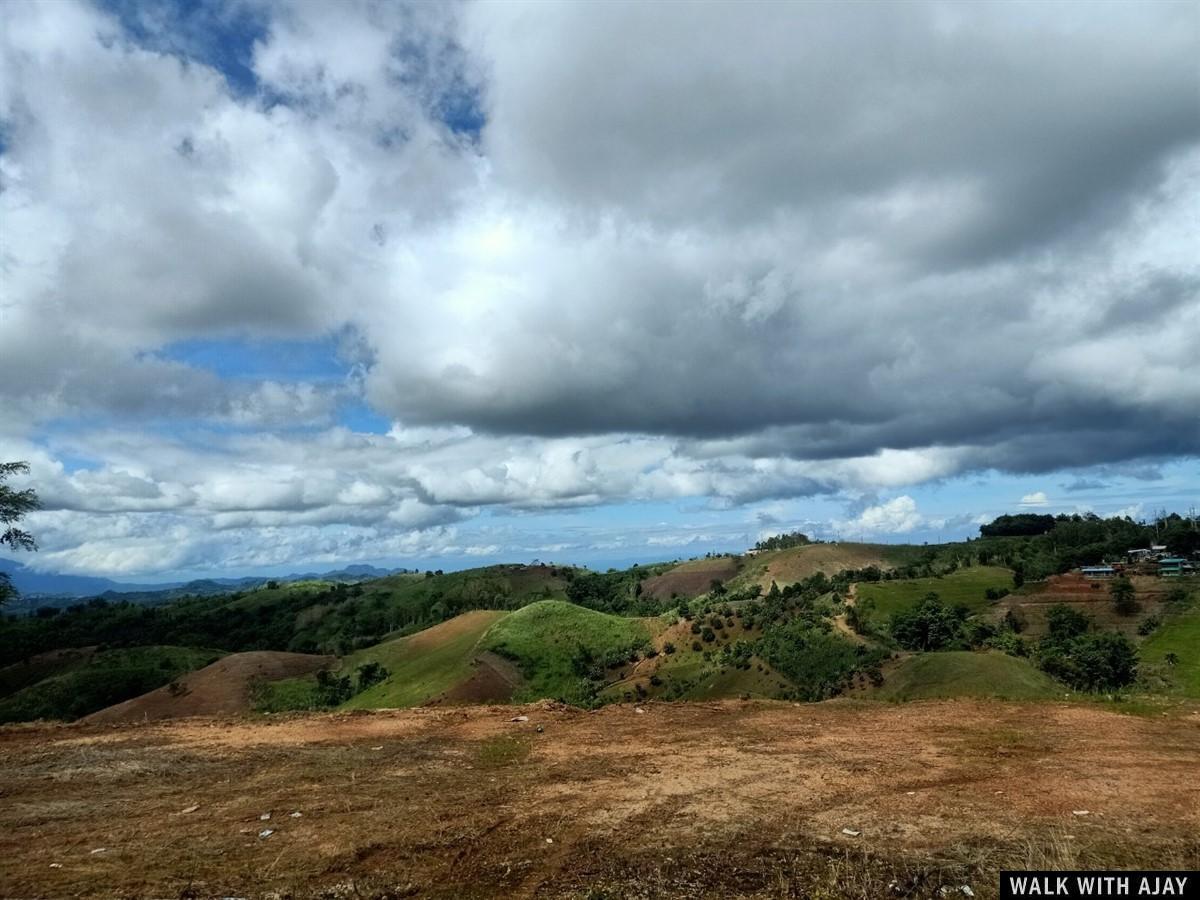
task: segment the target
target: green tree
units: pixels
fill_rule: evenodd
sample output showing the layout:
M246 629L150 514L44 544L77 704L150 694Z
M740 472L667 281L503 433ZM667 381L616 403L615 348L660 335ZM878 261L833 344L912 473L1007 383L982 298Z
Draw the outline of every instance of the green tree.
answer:
M0 463L0 524L4 529L0 536L0 545L6 544L13 550L21 549L32 551L38 549L32 535L17 526L27 513L40 508L40 502L35 491L31 488L16 491L5 483L11 475L28 473L28 463L17 461ZM0 571L0 605L15 597L17 593L8 575Z
M936 593L930 592L912 609L894 614L891 620L891 633L898 643L907 650L930 651L943 649L959 642L963 624L969 611L961 605L951 607L942 602Z
M1121 577L1114 580L1109 588L1115 610L1119 615L1128 616L1135 614L1140 608L1136 600L1134 587L1128 578Z

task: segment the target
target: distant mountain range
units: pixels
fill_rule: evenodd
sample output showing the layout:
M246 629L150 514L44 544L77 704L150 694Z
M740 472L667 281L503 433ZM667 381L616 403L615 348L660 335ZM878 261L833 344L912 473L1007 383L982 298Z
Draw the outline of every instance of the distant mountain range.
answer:
M334 581L358 581L407 572L407 569L387 569L365 564L355 564L334 571L270 576L253 576L238 578L211 578L165 584L141 584L115 581L108 578L41 572L13 560L0 558L0 572L7 573L21 597L7 608L7 613L44 605L62 606L81 598L118 595L136 602L155 602L181 596L212 595L260 585L270 581L287 582L314 579Z

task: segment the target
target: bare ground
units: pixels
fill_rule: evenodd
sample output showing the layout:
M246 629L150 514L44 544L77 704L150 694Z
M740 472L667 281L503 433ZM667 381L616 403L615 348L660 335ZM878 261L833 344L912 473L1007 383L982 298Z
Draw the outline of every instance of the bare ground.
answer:
M227 715L250 711L253 687L256 681L271 681L303 675L335 665L335 657L271 651L252 651L231 654L203 668L185 675L175 683L98 711L84 718L89 723L113 723L207 715Z
M968 884L978 897L994 897L998 869L1023 866L1185 868L1200 867L1200 713L1193 706L1157 718L1120 715L1091 706L952 701L889 705L841 701L814 705L736 702L608 707L594 713L542 704L525 707L431 708L371 713L242 719L186 719L131 725L10 726L0 732L0 897L629 897L930 897Z

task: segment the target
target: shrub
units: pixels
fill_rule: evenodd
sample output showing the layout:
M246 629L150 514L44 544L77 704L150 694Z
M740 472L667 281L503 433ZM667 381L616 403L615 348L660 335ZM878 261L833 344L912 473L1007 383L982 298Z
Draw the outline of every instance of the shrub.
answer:
M968 612L964 606L950 607L943 603L936 593L930 592L913 609L897 613L891 618L891 634L901 646L908 650L928 651L946 648L959 642L961 629Z
M676 648L674 644L670 642L666 642L663 647L663 652L667 655L672 655L676 652Z
M1083 620L1086 630L1087 618L1075 612L1076 617L1060 617L1058 631L1053 630L1038 644L1038 665L1047 673L1079 690L1100 691L1123 687L1136 680L1138 665L1137 652L1132 642L1122 634L1112 631L1092 633L1078 631L1079 619Z
M368 662L358 667L356 671L358 688L358 692L364 691L376 684L386 680L390 673L383 665L377 662Z
M691 646L693 651L698 652L702 650L702 646L701 642L697 640L693 642Z
M1133 585L1128 578L1121 577L1114 580L1109 588L1115 611L1121 616L1130 616L1139 611L1140 606L1137 602Z
M1151 615L1142 621L1139 625L1138 630L1138 634L1142 636L1146 636L1150 634L1160 626L1161 622L1160 618L1155 615Z
M702 631L702 640L707 643L710 643L714 641L716 636L712 628L705 626Z

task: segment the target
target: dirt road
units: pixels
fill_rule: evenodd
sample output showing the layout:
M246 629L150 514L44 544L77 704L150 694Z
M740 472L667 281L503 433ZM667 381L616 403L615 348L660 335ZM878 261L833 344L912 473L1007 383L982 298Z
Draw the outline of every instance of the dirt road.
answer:
M451 708L248 720L182 720L154 724L0 728L0 897L310 897L926 897L967 886L979 897L994 896L997 870L1016 866L1183 868L1200 866L1200 712L1183 710L1162 718L1120 715L1089 706L948 701L894 705L844 701L800 706L782 703L660 704L610 707L594 712L540 706Z

